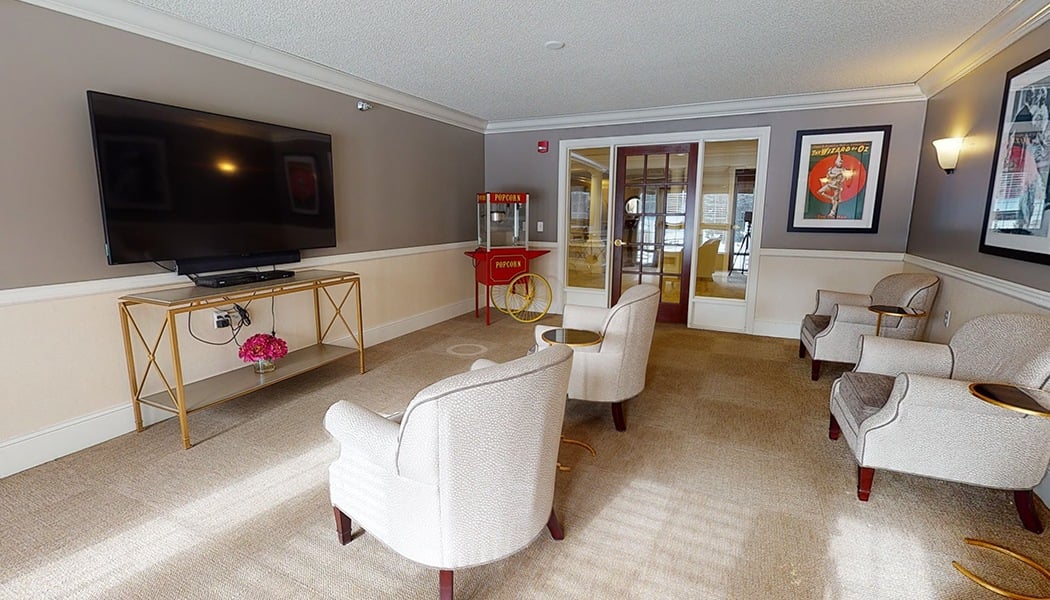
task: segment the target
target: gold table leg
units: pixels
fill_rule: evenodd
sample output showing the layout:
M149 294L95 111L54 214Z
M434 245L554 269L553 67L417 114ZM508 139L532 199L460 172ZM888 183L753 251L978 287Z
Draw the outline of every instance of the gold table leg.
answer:
M980 586L1002 596L1016 600L1050 600L1050 596L1032 596L1010 591L990 583L981 578L961 565L956 561L952 561L952 566ZM1014 558L1030 566L1050 581L1050 570L1030 558L993 543L971 538L965 538L965 543L993 550Z
M578 440L567 438L563 435L561 437L561 443L576 445L587 449L595 458L597 455L596 450L591 446L585 442ZM572 467L565 466L558 462L556 467L560 471L570 471Z

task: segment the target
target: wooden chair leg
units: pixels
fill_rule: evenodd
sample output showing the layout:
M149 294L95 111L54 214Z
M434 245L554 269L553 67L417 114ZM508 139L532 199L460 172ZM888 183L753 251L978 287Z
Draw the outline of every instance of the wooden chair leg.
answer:
M818 381L820 377L821 365L821 361L813 358L811 365L811 381Z
M615 429L622 432L626 430L626 425L623 410L623 402L611 403L611 408Z
M833 414L829 414L829 430L828 434L830 440L836 440L840 438L841 432L841 428Z
M556 515L552 507L547 525L547 527L551 535L554 540L564 540L564 533L559 521L556 516Z
M336 524L337 533L340 544L345 545L351 541L352 526L351 519L338 508L333 506L334 513Z
M1043 526L1036 511L1033 490L1016 490L1013 492L1015 505L1019 516L1025 529L1037 534L1041 534L1044 530Z
M440 600L453 600L453 570L441 570L439 576Z
M800 359L805 358L806 354L806 348L801 339L799 343L799 348L798 355Z
M872 468L858 466L858 481L857 494L860 501L868 501L870 494L875 470Z

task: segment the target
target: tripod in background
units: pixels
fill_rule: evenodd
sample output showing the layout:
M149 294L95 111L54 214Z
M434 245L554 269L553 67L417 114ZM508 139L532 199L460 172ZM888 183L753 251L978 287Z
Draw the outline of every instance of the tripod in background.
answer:
M747 273L749 266L749 248L751 233L753 213L751 210L744 213L745 229L745 233L740 244L740 252L734 252L732 262L730 266L729 275L736 271L743 273ZM739 269L737 266L738 259L741 259Z

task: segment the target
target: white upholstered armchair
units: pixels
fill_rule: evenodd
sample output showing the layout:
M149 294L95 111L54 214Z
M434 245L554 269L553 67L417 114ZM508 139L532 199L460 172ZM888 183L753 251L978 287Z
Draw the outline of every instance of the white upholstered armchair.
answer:
M962 326L946 345L864 335L857 367L836 380L831 390L829 438L844 437L858 464L858 498L867 501L876 468L974 485L1013 491L1018 514L1027 530L1042 532L1042 526L1035 511L1032 489L1041 482L1050 464L1050 418L1028 415L988 403L969 393L970 382L999 382L1050 391L1050 317L1032 314L994 314L977 317Z
M562 327L597 331L604 337L599 345L577 348L568 393L570 399L610 403L615 427L619 432L626 429L622 403L637 395L644 389L648 358L661 294L656 286L644 284L628 288L613 307L606 308L566 305L563 314ZM548 345L541 337L543 332L554 327L538 325L535 330L536 345L541 349Z
M346 401L334 404L325 415L325 426L341 447L338 459L330 466L330 491L340 543L347 544L351 538L351 518L369 533L405 558L440 570L441 599L452 598L453 570L500 560L528 546L546 526L555 540L563 537L552 507L557 457L573 351L559 347L501 364L478 360L470 371L444 379L420 391L408 405L399 424Z
M812 359L811 378L815 381L819 379L822 361L856 363L858 352L860 335L875 333L877 314L867 309L872 305L887 305L920 309L928 314L918 318L884 317L881 323L880 336L901 339L919 339L924 332L928 316L939 288L939 278L933 275L918 273L900 273L887 276L876 283L870 294L817 290L815 310L803 318L800 335L799 357L804 359L807 350Z

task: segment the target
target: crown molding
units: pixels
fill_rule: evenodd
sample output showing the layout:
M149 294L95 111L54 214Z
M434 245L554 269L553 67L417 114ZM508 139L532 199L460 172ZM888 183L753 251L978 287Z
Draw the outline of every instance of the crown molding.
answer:
M712 102L608 112L586 113L518 120L490 121L484 133L503 133L664 121L789 111L823 109L863 105L918 101L925 102L927 98L915 84L896 85L806 94L799 94Z
M918 86L927 97L931 97L948 87L1036 28L1050 20L1050 4L1042 0L1018 0L975 33L916 82Z
M480 133L503 133L678 120L800 110L808 110L926 100L969 73L1026 34L1050 20L1050 5L1042 0L1019 0L983 27L915 83L809 94L787 95L618 111L577 114L491 122L336 70L268 47L184 21L171 15L124 0L20 0L30 4L206 54L363 100Z
M343 73L332 68L236 37L193 24L162 12L123 0L22 0L23 2L220 58L267 72L370 102L480 133L484 133L486 121L468 114Z

